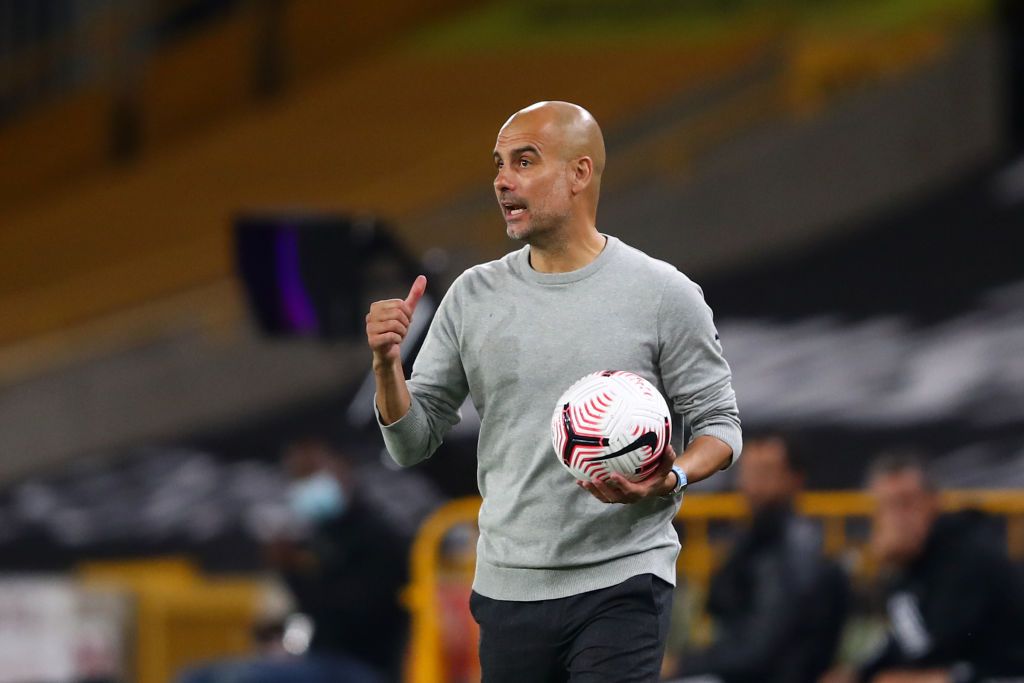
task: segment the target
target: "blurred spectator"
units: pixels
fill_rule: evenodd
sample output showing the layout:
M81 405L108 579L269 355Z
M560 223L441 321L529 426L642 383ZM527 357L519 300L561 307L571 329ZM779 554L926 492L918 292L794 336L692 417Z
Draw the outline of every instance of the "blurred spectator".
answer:
M876 504L871 547L883 570L889 633L877 653L856 672L834 673L825 679L828 683L857 680L878 683L958 683L1021 679L1024 675L1024 581L1007 557L997 534L991 533L977 513L939 514L939 498L921 460L912 455L898 454L883 456L871 467L868 486Z
M793 440L778 434L767 434L749 439L740 462L739 487L752 512L752 524L740 538L719 572L711 580L707 609L715 624L715 639L707 649L682 653L676 676L726 683L801 683L814 681L831 665L845 616L847 597L846 574L821 556L820 535L812 523L794 512L794 499L802 490L806 469Z
M301 531L283 534L267 545L268 562L281 573L295 600L299 612L309 618L298 622L297 631L312 632L307 644L301 634L291 642L286 628L284 648L289 654L242 662L224 663L193 672L183 679L184 683L270 683L371 682L400 680L408 619L397 598L407 579L407 542L364 501L350 463L319 440L305 440L288 448L284 464L291 480L288 492L289 502Z

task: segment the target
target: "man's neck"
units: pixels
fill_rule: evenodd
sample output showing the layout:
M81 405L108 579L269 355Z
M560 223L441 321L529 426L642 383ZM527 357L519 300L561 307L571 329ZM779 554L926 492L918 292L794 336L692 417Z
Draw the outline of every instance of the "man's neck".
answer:
M607 238L598 232L594 226L590 226L579 236L574 236L567 239L548 242L543 244L537 243L530 243L530 265L536 271L544 273L558 273L574 271L584 267L595 260L605 247Z

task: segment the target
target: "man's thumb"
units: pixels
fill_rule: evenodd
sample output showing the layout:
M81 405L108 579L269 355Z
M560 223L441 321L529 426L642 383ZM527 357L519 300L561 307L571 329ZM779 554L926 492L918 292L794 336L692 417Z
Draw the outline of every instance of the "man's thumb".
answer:
M414 282L404 302L409 306L410 311L414 311L418 303L425 291L427 281L425 276L419 275Z

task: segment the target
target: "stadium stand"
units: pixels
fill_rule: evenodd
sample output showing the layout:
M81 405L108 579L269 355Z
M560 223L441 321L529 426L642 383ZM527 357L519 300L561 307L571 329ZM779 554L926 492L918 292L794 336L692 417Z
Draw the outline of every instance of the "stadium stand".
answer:
M474 411L439 454L415 473L395 473L381 464L377 436L341 419L364 379L366 350L357 340L328 346L302 341L274 345L254 331L234 269L230 222L240 211L281 209L384 217L411 251L433 264L440 289L463 267L508 249L494 216L488 155L497 123L525 102L554 96L584 101L604 126L610 155L600 225L699 278L716 313L748 425L797 427L828 460L811 465L805 511L820 520L828 550L868 578L875 570L863 549L868 501L848 492L821 492L859 485L865 456L894 441L927 444L949 507L979 506L998 516L1008 549L1019 562L1024 551L1024 515L1018 490L1024 448L1019 369L1022 270L1013 247L1021 217L1021 162L1009 154L999 64L1003 50L986 2L959 0L895 3L885 12L860 4L798 2L781 15L741 0L723 13L693 2L694 14L676 15L662 1L644 0L657 21L629 23L616 0L601 0L589 21L575 21L578 0L518 4L391 0L371 10L309 0L206 2L152 2L159 21L117 16L152 28L136 73L119 81L103 70L62 80L30 58L11 59L0 34L0 311L0 572L77 572L72 591L112 578L121 592L94 633L138 628L136 641L96 636L109 659L120 642L144 682L161 683L202 658L244 653L259 604L274 587L251 579L260 568L261 518L288 495L274 459L281 444L303 433L322 433L354 447L373 504L409 534L436 508L415 541L412 584L402 597L414 616L409 681L476 680L473 622L459 607L464 601L477 501L473 496L441 508L441 500L473 494ZM723 532L746 516L735 496L689 494L680 519L685 546L679 569L698 592L723 554ZM506 26L517 26L531 48L511 65ZM96 49L119 24L98 21L83 49ZM246 575L227 589L204 572ZM706 491L729 488L726 474L709 481ZM0 575L0 614L12 594ZM224 598L207 611L204 595Z

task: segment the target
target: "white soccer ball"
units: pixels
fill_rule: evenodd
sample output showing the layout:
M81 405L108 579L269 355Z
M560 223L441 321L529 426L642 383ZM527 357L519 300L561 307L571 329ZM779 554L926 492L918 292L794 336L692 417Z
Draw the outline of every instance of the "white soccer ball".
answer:
M624 371L602 371L586 375L571 386L558 400L552 418L551 427L554 450L561 464L579 480L606 480L612 472L617 472L633 482L642 480L657 468L659 457L671 438L670 411L664 398L650 382L636 374Z

